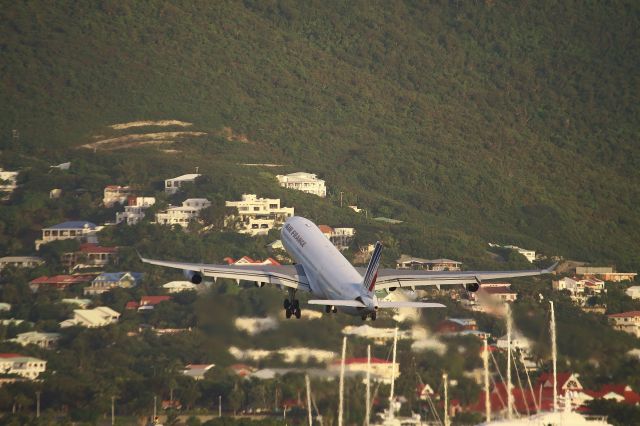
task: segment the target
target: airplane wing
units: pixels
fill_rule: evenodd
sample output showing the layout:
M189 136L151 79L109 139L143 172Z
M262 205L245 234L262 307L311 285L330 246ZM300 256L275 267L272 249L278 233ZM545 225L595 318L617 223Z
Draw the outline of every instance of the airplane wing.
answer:
M193 263L156 260L140 257L141 261L149 264L199 273L204 277L211 277L215 279L224 278L235 280L239 282L241 280L251 281L263 284L269 284L293 288L298 290L311 291L307 277L301 265L282 265L278 266L270 265L247 265L239 266Z
M378 277L375 286L375 290L380 290L394 288L411 288L429 286L435 286L439 289L443 285L478 284L485 280L489 280L542 275L550 273L556 268L557 263L546 269L540 270L487 271L431 271L409 270L383 269L378 269Z

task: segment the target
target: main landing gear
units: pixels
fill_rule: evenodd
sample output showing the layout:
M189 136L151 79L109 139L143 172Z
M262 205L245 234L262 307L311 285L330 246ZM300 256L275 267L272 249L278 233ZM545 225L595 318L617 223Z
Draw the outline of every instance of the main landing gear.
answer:
M377 317L377 312L372 312L369 314L363 314L361 317L364 322L365 320L366 322L367 318L371 318L372 321L375 321Z
M337 308L335 306L327 305L325 307L325 312L328 313L337 313Z
M301 317L301 311L299 303L299 300L295 299L295 289L289 289L289 298L284 300L283 306L285 310L285 315L287 319L288 319L294 316L298 319L302 318Z

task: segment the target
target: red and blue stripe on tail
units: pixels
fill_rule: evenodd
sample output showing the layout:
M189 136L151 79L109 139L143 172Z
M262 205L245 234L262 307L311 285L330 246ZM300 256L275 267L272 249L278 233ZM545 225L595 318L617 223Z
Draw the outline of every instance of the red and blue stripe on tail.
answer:
M363 281L363 285L369 292L373 292L374 290L378 272L378 268L380 263L383 245L378 241L375 246L373 253L368 265Z

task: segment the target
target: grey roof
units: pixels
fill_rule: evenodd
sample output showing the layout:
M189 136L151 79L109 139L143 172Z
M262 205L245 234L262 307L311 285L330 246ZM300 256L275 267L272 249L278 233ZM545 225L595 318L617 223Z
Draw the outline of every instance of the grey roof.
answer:
M86 227L90 229L94 229L97 227L94 223L86 221L69 221L61 223L45 228L46 229L83 229Z

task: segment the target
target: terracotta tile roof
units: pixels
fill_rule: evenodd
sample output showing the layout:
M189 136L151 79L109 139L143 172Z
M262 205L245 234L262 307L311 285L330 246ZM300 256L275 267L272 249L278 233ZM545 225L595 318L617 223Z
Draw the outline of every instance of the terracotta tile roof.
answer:
M140 306L151 306L156 305L162 302L171 300L171 296L162 295L159 295L155 296L142 296L140 300Z
M85 243L80 245L80 252L85 253L113 253L117 252L118 248L116 247L107 247L99 246L96 244L89 243Z
M92 281L96 275L94 274L83 274L79 275L57 275L49 277L50 276L42 276L30 281L30 284L62 284L69 285L79 283L83 283Z
M615 314L611 314L607 316L610 318L627 317L636 317L640 316L640 311L627 311L629 312L624 312Z

